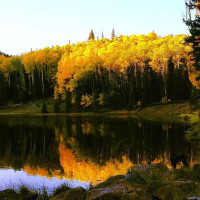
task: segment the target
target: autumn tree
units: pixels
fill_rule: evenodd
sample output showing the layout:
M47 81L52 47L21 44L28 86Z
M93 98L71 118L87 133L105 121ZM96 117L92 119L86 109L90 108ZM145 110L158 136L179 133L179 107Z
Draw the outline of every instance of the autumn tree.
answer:
M193 55L189 53L192 51L191 45L185 43L186 36L183 35L159 37L154 32L147 34L114 37L114 28L112 39L103 38L98 40L94 40L94 34L91 29L91 39L87 42L81 42L69 45L49 47L26 53L20 56L7 57L4 55L0 55L0 70L2 74L0 78L1 85L6 85L8 100L15 102L27 101L54 96L55 99L61 99L66 104L66 108L65 112L81 112L82 109L95 111L108 109L133 109L139 106L146 106L163 101L188 99L191 92L191 85L190 81L199 89L200 85L197 79L200 74L193 66L194 59L192 60Z

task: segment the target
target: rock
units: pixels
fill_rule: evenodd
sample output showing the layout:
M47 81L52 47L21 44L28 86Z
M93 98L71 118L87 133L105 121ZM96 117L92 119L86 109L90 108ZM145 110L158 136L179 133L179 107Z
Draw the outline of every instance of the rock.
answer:
M93 192L93 196L89 196L88 195L87 200L136 200L141 199L139 195L138 194L134 192L128 193L116 192L100 193L99 194L96 190L97 194L94 194Z
M51 198L51 200L85 200L86 198L86 191L85 189L81 187L76 187L78 188L71 189L63 192Z
M22 197L13 190L11 189L6 189L8 190L1 191L0 194L0 200L22 200Z
M91 190L88 194L88 195L87 199L90 200L96 200L100 198L101 197L107 198L107 196L111 198L111 196L115 196L113 197L118 198L122 192L125 192L125 190L122 185L113 185L115 186L111 186L103 188L99 188Z
M64 184L60 186L54 190L53 195L54 196L55 196L63 192L65 192L71 189L71 188Z
M152 195L152 200L162 200L162 199L152 194L151 197Z
M101 183L100 184L95 187L97 188L104 188L114 184L118 184L122 181L120 180L124 180L125 176L123 175L119 175L115 176L108 178L105 182Z
M152 199L152 195L157 197L157 199L168 200L181 199L181 200L185 198L186 197L184 193L178 188L178 186L165 182L167 183L157 182L153 181L149 186L147 190L147 194L148 198L146 199Z
M195 190L196 188L196 186L194 182L192 181L174 181L171 183L177 186L178 186L179 189L186 194L189 194L190 192Z
M136 173L130 173L132 174L128 174L125 178L125 179L128 183L133 184L145 185L146 183L146 181L144 177L142 177L142 174Z
M194 180L198 182L200 182L200 165L199 164L197 164L195 165L194 166L192 171L193 179Z
M188 168L183 168L179 169L175 169L167 171L164 175L166 181L167 180L171 182L178 180L185 180L183 181L191 180L192 176L191 175L191 170Z
M100 193L98 194L87 198L87 200L121 200L121 193L113 192L110 192L106 193L102 193L102 194Z
M20 196L21 196L23 200L36 200L38 196L38 193L35 191L30 191L26 186L22 186L22 188L21 186L18 192Z
M188 197L190 198L186 198L189 200L200 200L200 197Z
M115 184L105 188L100 188L94 189L89 192L87 196L87 200L110 200L114 199L127 200L136 200L141 199L143 198L139 198L144 194L144 190L139 186L133 186L124 180L124 181L119 184Z

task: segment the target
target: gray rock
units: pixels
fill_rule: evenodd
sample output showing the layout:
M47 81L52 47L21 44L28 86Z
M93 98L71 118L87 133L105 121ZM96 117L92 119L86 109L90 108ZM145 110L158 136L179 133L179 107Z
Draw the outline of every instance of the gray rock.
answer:
M51 198L51 200L85 200L86 198L86 191L85 189L81 187L76 187L78 188L71 189L63 192Z

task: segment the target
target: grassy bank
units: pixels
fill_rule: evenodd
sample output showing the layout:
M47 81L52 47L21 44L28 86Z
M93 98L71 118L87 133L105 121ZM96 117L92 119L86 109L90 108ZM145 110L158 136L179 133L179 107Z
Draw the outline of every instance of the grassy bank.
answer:
M166 104L158 105L142 108L136 111L137 110L130 110L132 111L124 110L112 111L108 110L103 112L95 113L91 112L73 113L67 113L69 114L64 113L65 107L64 103L60 103L60 112L58 113L54 113L54 99L50 98L46 100L46 101L48 113L43 114L41 111L43 100L38 100L24 104L15 106L9 106L2 109L0 109L0 115L27 115L38 116L47 115L51 116L58 115L81 116L109 116L132 117L136 117L140 119L148 120L153 121L174 122L181 123L188 123L192 124L197 123L199 122L199 118L198 114L200 110L196 109L195 111L191 111L190 107L188 103L188 102Z
M130 110L132 111L124 110L112 111L108 110L103 112L96 113L92 112L72 113L67 113L69 114L64 113L65 107L64 103L61 103L59 107L60 107L60 112L58 113L54 113L54 102L53 98L48 98L50 99L46 99L46 101L48 113L43 114L41 111L43 100L38 100L24 104L15 106L8 106L2 109L0 109L0 115L30 115L34 116L43 115L47 115L51 116L58 115L81 116L110 116L108 115L114 116L135 117L146 120L155 121L177 122L178 123L188 123L192 124L197 123L199 122L199 118L198 114L200 110L197 109L193 111L191 111L190 107L188 102L166 104L158 105L142 108L136 111L137 110Z

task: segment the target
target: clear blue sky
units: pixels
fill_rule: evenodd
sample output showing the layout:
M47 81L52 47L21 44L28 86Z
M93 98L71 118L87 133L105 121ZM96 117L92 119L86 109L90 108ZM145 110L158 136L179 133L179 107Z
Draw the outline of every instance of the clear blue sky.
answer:
M87 40L89 33L92 28L96 36L101 36L101 32L104 32L105 37L110 38L112 29L116 29L116 35L146 34L154 30L157 34L162 36L170 34L188 34L187 28L182 21L182 17L185 11L185 7L184 0L0 0L0 51L10 54L20 54L24 52L41 48L46 46L61 45L68 43L69 39L74 43L81 41Z

